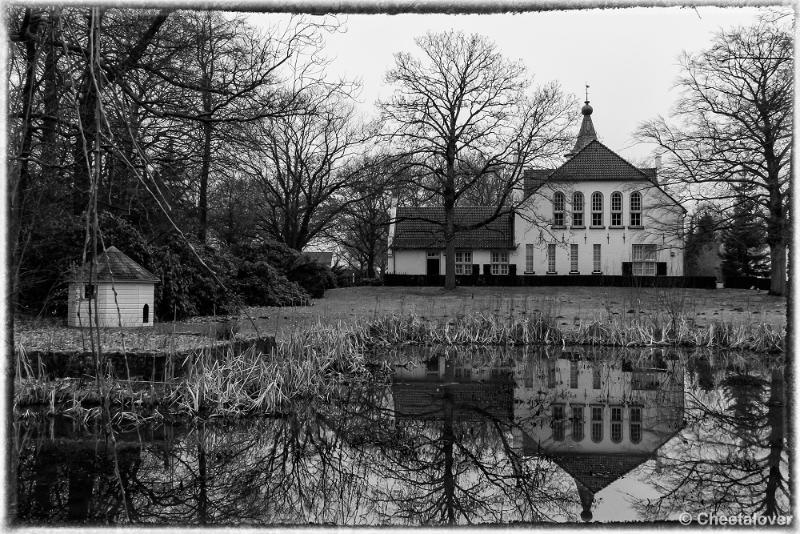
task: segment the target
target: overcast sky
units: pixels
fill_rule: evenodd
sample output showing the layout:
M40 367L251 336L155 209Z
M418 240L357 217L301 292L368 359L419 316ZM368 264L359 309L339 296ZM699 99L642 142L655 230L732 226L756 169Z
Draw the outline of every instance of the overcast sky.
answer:
M329 69L330 75L362 80L361 109L366 116L376 116L375 101L390 94L391 88L382 81L396 51L418 51L413 38L426 32L454 29L483 34L495 42L502 53L512 59L521 59L538 82L557 80L566 91L584 100L584 84L589 83L589 98L594 109L593 120L599 139L626 159L651 160L652 146L634 144L632 135L639 123L660 114L667 115L678 94L673 85L679 73L678 58L682 51L698 51L708 47L718 29L751 24L759 12L759 8L668 8L597 9L517 14L482 15L350 15L341 17L347 27L345 32L328 36L326 50L333 61ZM280 14L253 14L252 21L257 25L282 19ZM580 117L579 108L575 108L576 117Z

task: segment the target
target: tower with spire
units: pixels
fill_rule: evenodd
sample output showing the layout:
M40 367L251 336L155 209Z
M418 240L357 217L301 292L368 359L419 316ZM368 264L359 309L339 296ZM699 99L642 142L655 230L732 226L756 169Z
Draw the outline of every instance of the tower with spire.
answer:
M587 83L586 88L586 99L581 110L583 116L581 126L574 146L571 152L564 155L569 158L575 155L592 141L597 140L597 137L591 116L593 112L593 109L589 102L588 91L589 86Z

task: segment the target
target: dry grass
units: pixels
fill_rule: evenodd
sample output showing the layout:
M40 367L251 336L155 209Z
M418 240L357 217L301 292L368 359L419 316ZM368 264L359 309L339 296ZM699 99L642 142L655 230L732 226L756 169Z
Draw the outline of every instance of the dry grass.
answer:
M472 314L447 321L424 320L417 316L383 316L364 325L360 331L367 344L393 346L406 343L441 345L593 345L621 347L654 347L658 346L695 347L751 351L761 353L780 353L784 351L785 331L762 323L741 324L713 323L706 328L694 327L683 317L660 316L639 318L635 321L582 322L573 328L559 329L552 318L540 313L521 318L499 318L493 315Z
M329 290L324 298L313 302L312 307L282 308L254 308L248 309L263 334L276 334L279 339L298 329L309 328L316 324L358 323L390 315L415 315L425 320L443 321L474 314L489 315L520 320L536 313L552 317L557 327L563 330L598 321L634 324L644 317L682 316L690 327L707 327L718 322L736 326L758 323L769 325L778 330L786 326L786 298L772 297L761 291L725 289L714 290L604 287L463 287L447 292L435 287L358 287ZM242 322L243 332L251 328L247 323Z

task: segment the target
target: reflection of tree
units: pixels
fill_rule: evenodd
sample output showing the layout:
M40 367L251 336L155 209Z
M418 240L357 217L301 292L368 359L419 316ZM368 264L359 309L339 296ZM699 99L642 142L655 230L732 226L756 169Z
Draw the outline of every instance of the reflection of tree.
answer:
M379 476L387 482L376 491L376 499L387 505L384 520L409 524L434 524L487 523L548 520L556 516L569 516L577 501L568 482L551 462L539 457L525 459L514 440L515 428L510 409L513 398L513 384L510 380L511 369L497 360L488 373L489 379L485 384L457 380L459 368L478 369L470 362L455 356L448 358L445 371L438 382L428 382L429 404L421 400L418 411L398 412L394 431L379 446L376 457ZM414 388L393 390L395 405L400 410L402 395L416 395L424 389L421 382ZM505 404L509 409L504 417L502 408Z
M744 514L758 513L771 516L789 513L788 470L784 426L784 381L781 369L772 369L769 383L757 376L746 374L732 374L723 379L724 395L692 397L687 412L687 426L681 440L675 440L661 452L659 477L651 477L650 481L661 493L659 499L636 503L645 518L651 520L676 517L681 511Z

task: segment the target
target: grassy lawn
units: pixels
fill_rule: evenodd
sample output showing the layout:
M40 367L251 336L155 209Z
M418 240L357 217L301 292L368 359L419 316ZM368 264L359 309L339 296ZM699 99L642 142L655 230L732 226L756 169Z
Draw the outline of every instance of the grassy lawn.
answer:
M248 308L247 312L254 321L255 327L246 319L242 320L240 333L248 337L256 333L286 339L289 332L299 329L307 329L320 322L324 324L355 323L387 315L416 315L424 319L440 321L470 314L496 315L503 319L541 313L554 319L559 329L568 330L581 324L614 320L623 322L652 315L685 316L699 329L719 320L733 325L766 323L779 329L786 326L786 299L767 295L765 291L725 289L711 290L690 289L567 287L464 287L448 292L436 287L356 287L329 290L323 299L314 300L312 306L284 308L268 307ZM153 329L101 329L101 340L104 350L149 351L170 351L200 348L218 342L205 323L223 318L199 317L186 322L161 322ZM60 321L20 321L15 326L15 346L31 350L89 350L88 330L63 327Z
M692 319L698 327L704 327L713 322L722 321L735 324L750 323L767 323L776 327L786 327L786 298L770 296L764 291L729 289L706 290L696 289L565 287L461 287L449 292L435 287L355 287L329 290L323 299L313 301L313 306L292 308L253 308L247 309L262 334L276 334L280 339L293 329L307 327L320 321L326 324L362 321L388 314L416 314L424 318L441 320L471 313L495 314L503 317L516 316L541 312L555 318L560 328L614 318L623 320L649 314L680 314Z

